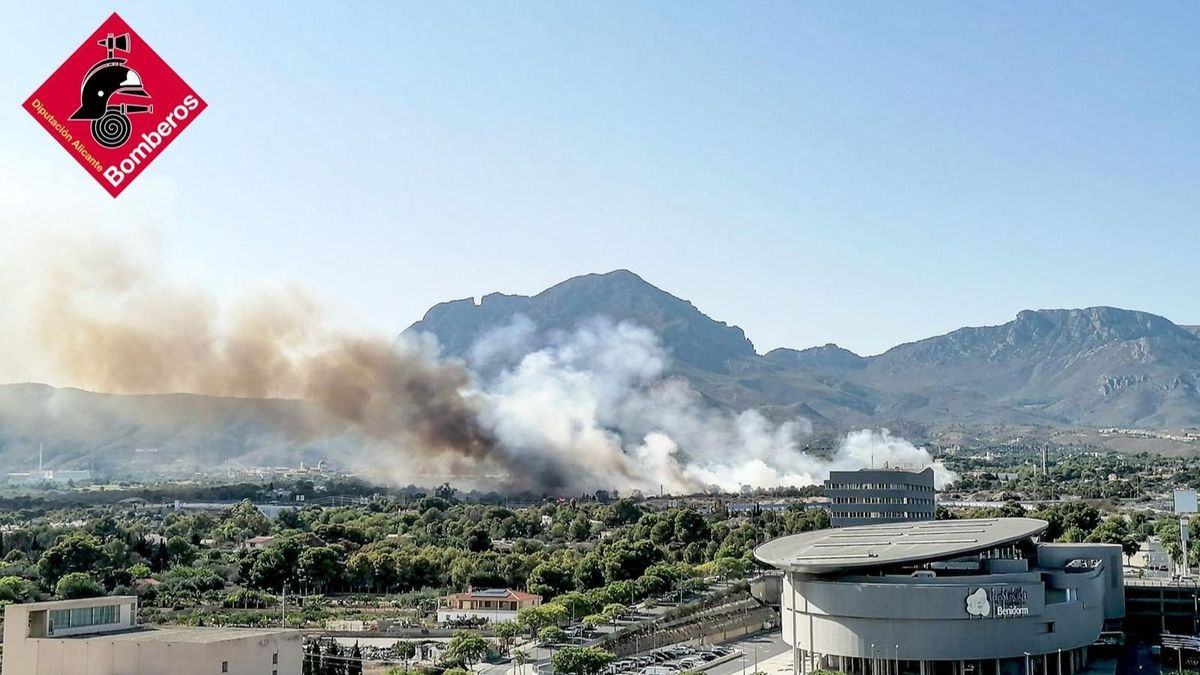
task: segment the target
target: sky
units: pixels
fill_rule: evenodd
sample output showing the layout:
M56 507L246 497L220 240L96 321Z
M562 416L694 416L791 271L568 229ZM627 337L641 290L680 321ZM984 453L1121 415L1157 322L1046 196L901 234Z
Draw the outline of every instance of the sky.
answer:
M8 5L0 84L10 103L0 106L0 205L8 227L42 227L32 203L69 204L62 227L84 238L96 226L130 237L152 229L171 277L226 299L252 288L299 283L336 309L341 320L377 331L398 333L438 302L495 292L531 294L577 274L625 268L746 332L759 351L834 343L865 354L960 327L1004 323L1022 309L1112 305L1155 312L1182 324L1199 323L1197 259L1200 248L1200 3L723 2L311 3L20 2ZM118 200L110 198L21 108L21 103L114 8L208 102L209 108Z

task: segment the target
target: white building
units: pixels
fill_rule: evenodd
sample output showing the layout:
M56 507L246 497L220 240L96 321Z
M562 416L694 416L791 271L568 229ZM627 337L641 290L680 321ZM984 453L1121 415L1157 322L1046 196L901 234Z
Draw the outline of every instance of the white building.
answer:
M234 629L177 627L149 629L137 626L137 599L133 595L7 605L4 614L4 654L2 675L218 675L300 675L302 671L302 638L299 632L273 629Z
M542 596L508 589L496 589L474 590L469 589L465 592L444 596L439 599L438 619L439 623L444 623L469 619L478 619L492 623L515 620L520 609L539 606L542 600Z

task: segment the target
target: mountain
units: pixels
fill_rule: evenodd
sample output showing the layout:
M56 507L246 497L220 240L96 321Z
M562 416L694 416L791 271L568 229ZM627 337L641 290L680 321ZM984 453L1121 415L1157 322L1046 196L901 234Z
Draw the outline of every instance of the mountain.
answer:
M476 367L499 368L514 364L531 349L598 317L635 323L655 332L672 357L669 374L683 378L712 405L728 410L756 409L774 420L805 418L820 433L873 425L923 439L940 433L975 439L1002 429L1044 433L1104 427L1138 427L1158 430L1200 426L1200 330L1149 313L1108 307L1022 311L1012 320L996 326L970 327L895 347L878 356L864 357L833 344L805 349L777 349L760 356L740 328L710 318L689 302L661 290L631 272L622 270L572 278L533 296L494 294L435 305L405 332L434 334L445 355L463 358ZM352 439L304 443L287 432L310 412L301 401L237 399L186 395L119 396L29 384L0 385L0 471L36 470L37 447L43 443L48 468L139 467L147 472L217 466L229 461L255 465L317 460L353 446ZM1159 449L1156 440L1137 449Z
M511 324L515 316L522 315L542 329L569 330L584 321L598 317L632 321L653 331L671 348L673 357L680 362L709 372L726 372L730 361L755 357L754 347L740 328L711 319L690 303L660 290L626 269L604 274L593 274L572 278L531 297L496 293L484 296L479 304L467 299L441 303L430 309L421 320L409 327L406 331L431 333L437 336L445 355L467 357L472 346L483 336Z
M1084 309L1023 311L1012 321L998 326L961 329L941 336L899 346L871 359L860 380L889 392L927 395L929 403L909 413L917 419L951 418L965 414L974 396L1011 408L1012 414L1054 424L1170 427L1200 424L1200 337L1162 317L1147 313L1106 307Z
M780 348L759 356L741 329L713 320L688 302L665 293L628 270L575 277L534 296L488 295L478 304L466 299L437 305L408 331L434 333L448 355L469 357L473 344L525 316L543 334L570 330L582 321L598 315L644 325L655 331L674 358L673 372L686 377L709 400L731 409L758 408L775 418L805 414L819 427L840 428L864 424L941 424L1180 427L1200 424L1200 331L1149 313L1108 307L1021 311L1012 321L996 326L970 327L893 348L880 355L866 358L832 344L800 350ZM530 349L539 345L535 337L526 343Z
M139 468L148 473L167 470L177 472L216 467L229 459L254 464L295 463L301 459L316 463L335 445L331 442L320 446L297 440L287 430L297 428L296 420L307 414L304 402L273 399L260 400L177 394L151 395L114 395L36 384L0 384L0 467L8 471L36 471L40 445L46 468L71 469Z

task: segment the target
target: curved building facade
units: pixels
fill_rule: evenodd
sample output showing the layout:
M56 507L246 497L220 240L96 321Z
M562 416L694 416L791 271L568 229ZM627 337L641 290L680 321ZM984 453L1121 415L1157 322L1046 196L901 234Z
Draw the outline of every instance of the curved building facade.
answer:
M866 675L1065 675L1076 672L1087 660L1089 648L1107 629L1117 628L1124 613L1121 547L1111 544L1042 544L1036 539L1048 524L1028 517L887 524L833 529L780 538L757 548L755 556L784 571L781 609L783 637L794 649L796 673L827 669Z

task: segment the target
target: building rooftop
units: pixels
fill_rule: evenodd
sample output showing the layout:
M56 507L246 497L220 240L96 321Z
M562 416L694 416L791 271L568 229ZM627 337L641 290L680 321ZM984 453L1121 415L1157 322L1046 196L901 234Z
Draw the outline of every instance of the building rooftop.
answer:
M813 531L779 538L755 548L755 557L762 562L787 571L816 574L857 571L902 564L945 559L1009 544L1037 535L1048 527L1047 521L1031 518L979 519L930 521L856 526Z
M137 596L101 596L97 597L66 600L55 600L15 604L13 607L31 611L73 609L121 604L129 604L137 602Z
M89 640L147 642L203 643L214 643L251 637L265 637L297 634L297 631L284 629L227 628L217 627L165 627L163 628L137 628L126 631L61 637L51 637L42 639Z
M540 600L541 596L534 594L508 589L478 589L444 596L445 598L464 599L501 599L526 601L535 600Z
M835 469L830 471L831 474L850 474L880 472L905 473L918 475L928 472L933 473L932 467L922 467L884 466L882 467L876 467L853 469L847 469L839 470Z

